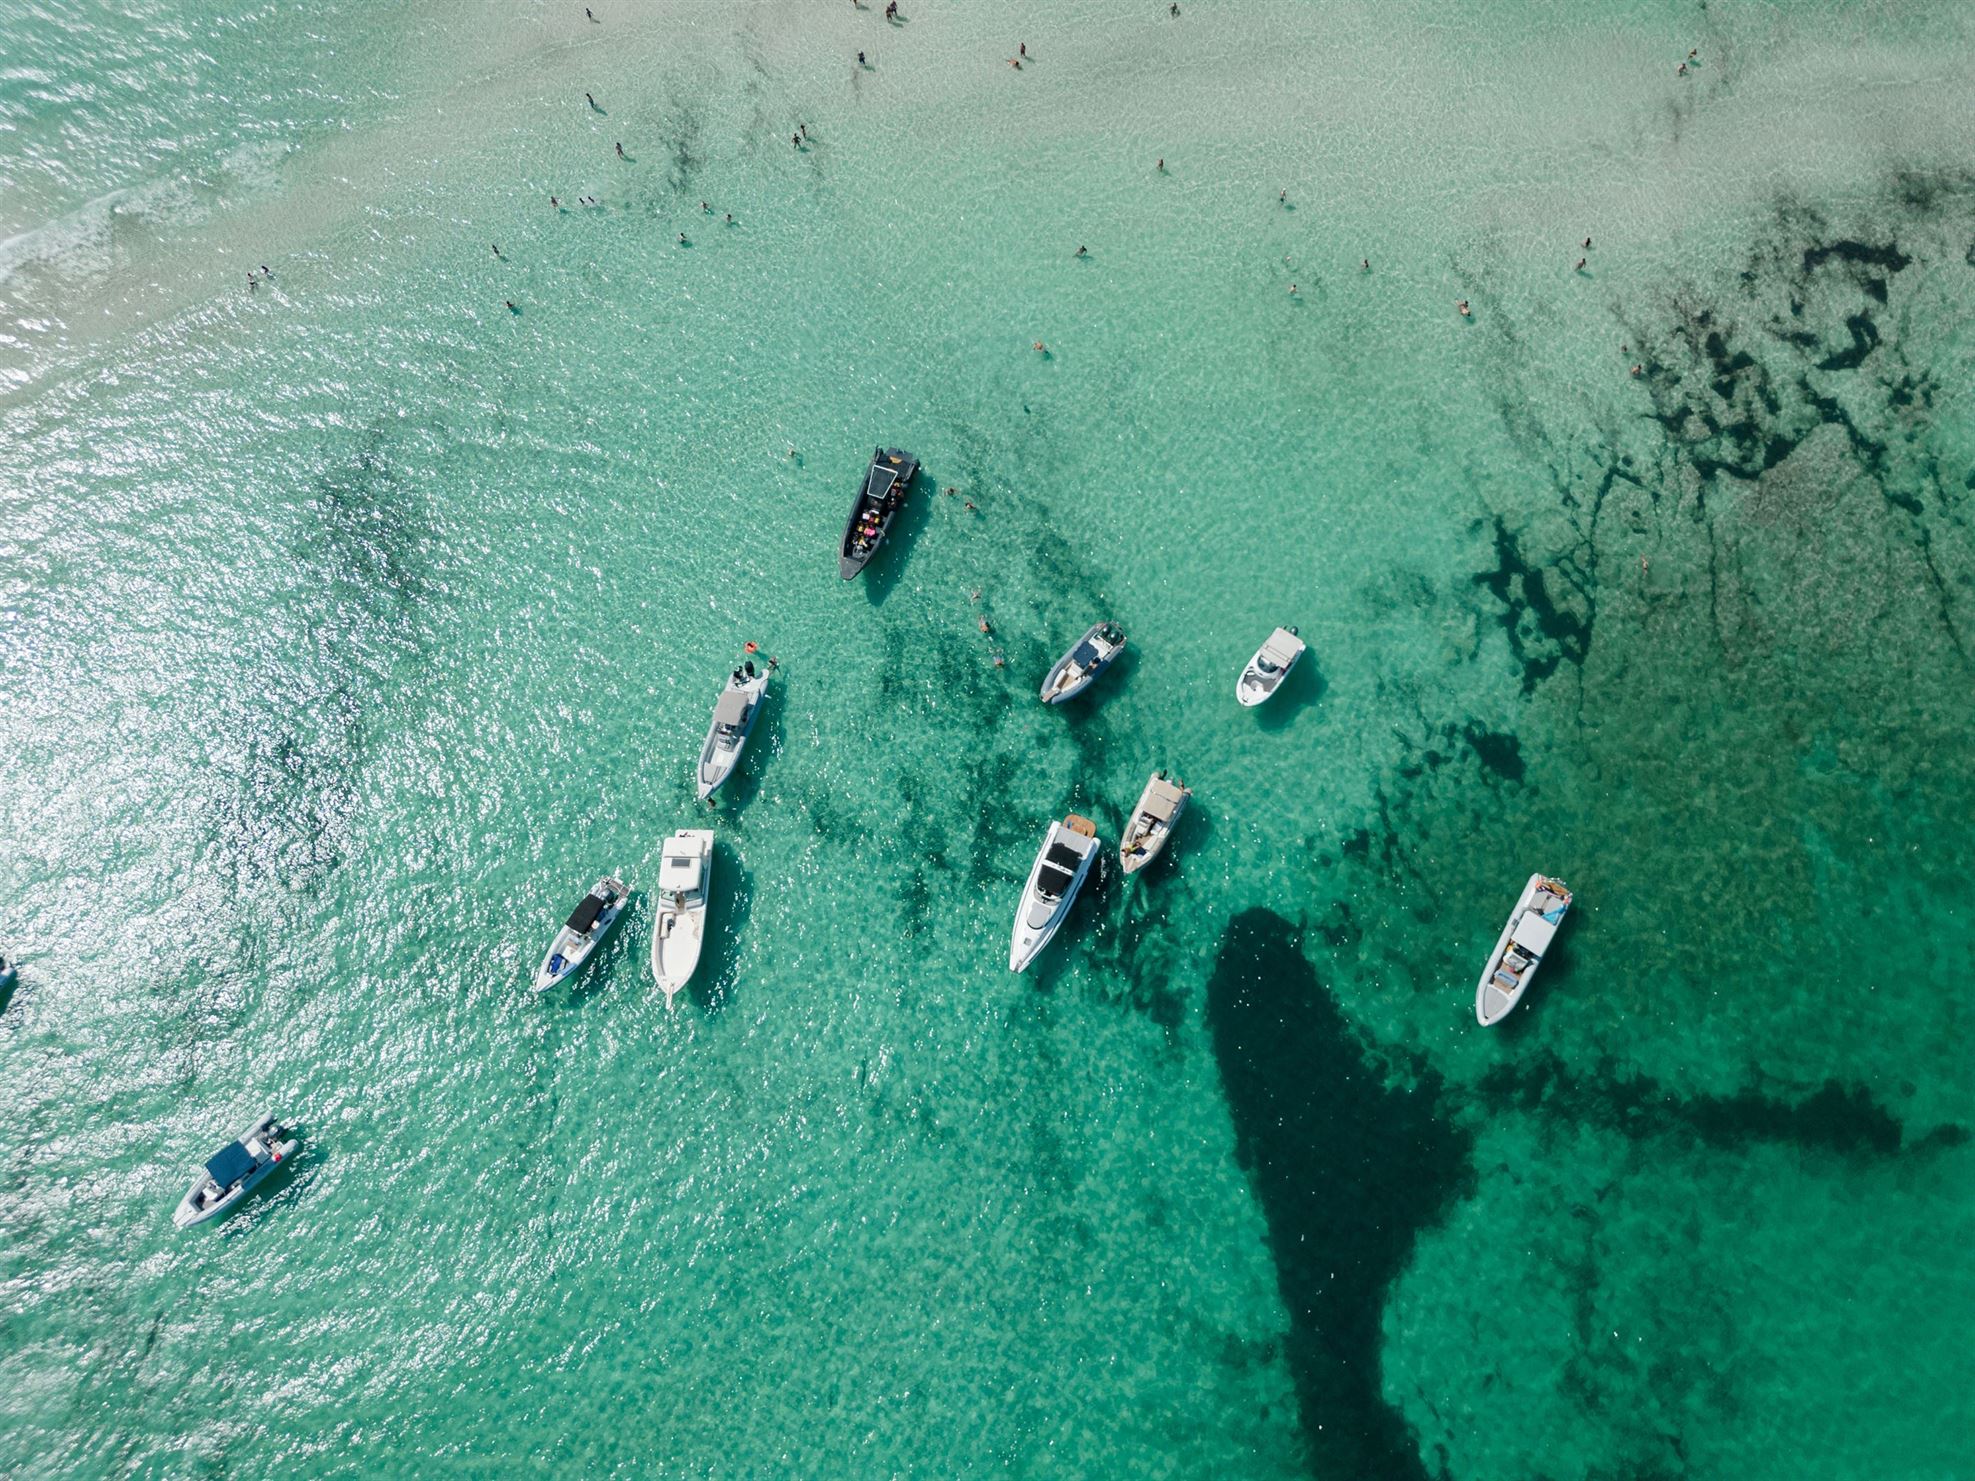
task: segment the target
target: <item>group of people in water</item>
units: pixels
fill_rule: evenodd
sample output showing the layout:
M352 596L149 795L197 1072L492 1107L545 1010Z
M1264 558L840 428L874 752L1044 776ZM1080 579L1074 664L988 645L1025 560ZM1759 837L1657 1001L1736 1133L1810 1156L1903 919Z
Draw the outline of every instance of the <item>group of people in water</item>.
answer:
M810 140L807 124L798 122L797 131L791 134L791 145L800 151ZM1584 254L1575 261L1574 270L1581 273L1587 271L1592 240L1588 235L1582 242ZM1688 75L1691 64L1698 64L1698 48L1693 48L1677 69L1680 76ZM1471 301L1464 297L1455 301L1456 312L1464 319L1473 320ZM256 288L261 276L272 278L271 270L263 265L258 274L250 271L247 276L250 290ZM1029 55L1025 41L1018 44L1017 54L1009 63L1019 69ZM900 19L897 0L889 0L884 9L885 19L895 22ZM578 205L589 207L602 206L601 200L593 195L578 198ZM595 112L604 112L592 93L585 91L586 104ZM1032 346L1036 353L1047 358L1049 353L1044 341L1037 339ZM1091 256L1086 245L1079 245L1073 255L1081 261ZM1158 157L1155 168L1160 175L1168 172L1164 157ZM629 159L620 140L614 147L618 159ZM859 66L868 66L866 53L860 49L856 54ZM1368 274L1371 270L1369 258L1361 258L1360 271ZM1177 18L1181 11L1175 0L1169 6L1170 16ZM552 194L549 199L552 208L563 209L560 198ZM1287 189L1278 192L1278 203L1287 207ZM1643 373L1643 364L1633 364L1631 374L1636 377ZM691 243L683 231L676 238L682 247ZM704 200L700 204L702 213L711 214L711 205ZM1298 284L1291 282L1287 293L1298 296ZM734 225L734 216L724 212L725 225ZM511 312L520 312L509 299L504 306ZM863 9L862 0L852 0L853 8ZM586 9L586 16L595 23L596 17ZM495 245L494 254L500 258L499 248Z

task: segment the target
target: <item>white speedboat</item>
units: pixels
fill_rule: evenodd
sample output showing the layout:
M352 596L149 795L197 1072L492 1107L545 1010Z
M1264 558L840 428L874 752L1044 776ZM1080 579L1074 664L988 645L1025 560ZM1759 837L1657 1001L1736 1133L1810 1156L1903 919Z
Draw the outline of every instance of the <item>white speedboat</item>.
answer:
M539 992L576 975L622 914L628 901L628 890L620 879L606 875L591 887L554 938L534 978L534 990Z
M651 960L653 977L664 992L667 1011L674 1009L674 996L687 985L701 956L714 835L710 830L681 829L667 839L662 852Z
M752 659L733 671L718 701L699 762L697 777L699 799L706 800L729 779L737 767L760 709L775 661L770 658L767 669L757 673Z
M1121 839L1120 856L1123 872L1130 875L1150 863L1164 848L1191 795L1191 790L1157 772L1147 783Z
M1499 938L1477 985L1476 1008L1478 1021L1485 1026L1497 1023L1514 1008L1523 996L1573 899L1565 884L1538 874L1532 874Z
M1274 695L1305 651L1306 645L1298 635L1298 629L1292 626L1277 628L1250 659L1237 682L1237 699L1244 706L1258 706Z
M208 1161L175 1210L172 1222L182 1229L211 1220L228 1211L297 1151L299 1143L272 1115L261 1120Z
M1060 704L1080 693L1109 667L1126 645L1126 634L1116 623L1105 621L1091 627L1074 647L1052 666L1041 686L1040 695L1045 703Z
M1073 814L1050 827L1026 883L1015 920L1011 947L1010 968L1022 972L1057 932L1100 849L1093 822Z
M13 962L3 954L0 954L0 992L4 992L9 989L15 984L17 976L16 968Z

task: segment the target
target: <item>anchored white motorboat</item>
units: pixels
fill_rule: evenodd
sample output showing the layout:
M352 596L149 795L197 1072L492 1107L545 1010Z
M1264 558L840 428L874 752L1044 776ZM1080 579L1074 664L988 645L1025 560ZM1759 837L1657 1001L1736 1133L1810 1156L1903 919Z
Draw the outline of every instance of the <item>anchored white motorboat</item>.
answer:
M1151 862L1164 848L1191 795L1191 790L1168 778L1163 771L1154 774L1141 795L1121 840L1120 857L1124 874L1132 874Z
M714 834L709 830L681 829L667 840L662 852L651 960L653 976L664 994L667 1011L674 1009L674 996L687 985L696 968L702 949Z
M1053 665L1042 684L1040 694L1045 703L1060 704L1080 693L1109 667L1126 645L1126 634L1116 623L1105 621L1091 627L1077 644Z
M737 768L776 662L770 658L767 669L757 673L752 659L733 671L717 703L698 766L698 797L705 801L729 779Z
M1477 986L1476 1007L1478 1021L1485 1026L1499 1022L1520 1002L1572 901L1571 891L1561 882L1532 873L1497 943Z
M1275 694L1306 649L1295 626L1277 628L1250 659L1237 682L1237 699L1244 706L1252 707L1261 704Z
M591 887L556 935L534 978L534 990L540 992L574 975L583 966L622 914L628 901L628 889L616 876L605 876Z
M1027 880L1014 923L1010 961L1011 971L1022 972L1059 929L1101 846L1093 822L1072 813L1059 823L1052 823Z
M210 1159L176 1208L172 1222L182 1229L211 1220L228 1211L297 1151L299 1143L273 1116L265 1117Z

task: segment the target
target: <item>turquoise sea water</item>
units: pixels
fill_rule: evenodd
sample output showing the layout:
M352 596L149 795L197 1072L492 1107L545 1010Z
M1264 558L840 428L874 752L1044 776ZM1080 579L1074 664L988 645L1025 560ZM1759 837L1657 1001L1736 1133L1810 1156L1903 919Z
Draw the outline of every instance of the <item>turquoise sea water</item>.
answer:
M158 4L115 11L0 7L0 938L23 970L0 1015L0 1470L19 1475L370 1474L1958 1477L1971 1475L1975 1093L1970 1092L1975 648L1975 23L1961 7L1221 3L870 7L645 7ZM645 963L660 840L698 821L691 770L721 678L749 639L782 661L744 776L720 800L712 938L688 1007L666 1016ZM1196 790L1171 855L1129 883L1108 872L1029 975L1005 968L1014 902L1047 820L1079 810L1114 844L1147 773L1165 766ZM1474 1025L1473 978L1530 870L1568 879L1579 902L1528 1003L1497 1031ZM265 1108L303 1123L298 1165L217 1230L174 1232L168 1214L200 1160ZM864 581L838 581L833 547L871 446L925 460L914 509ZM626 924L573 990L532 996L526 980L561 915L605 869L641 892ZM1134 647L1084 704L1046 711L1032 697L1049 659L1105 615ZM1298 623L1312 652L1272 710L1234 706L1239 664L1276 622Z

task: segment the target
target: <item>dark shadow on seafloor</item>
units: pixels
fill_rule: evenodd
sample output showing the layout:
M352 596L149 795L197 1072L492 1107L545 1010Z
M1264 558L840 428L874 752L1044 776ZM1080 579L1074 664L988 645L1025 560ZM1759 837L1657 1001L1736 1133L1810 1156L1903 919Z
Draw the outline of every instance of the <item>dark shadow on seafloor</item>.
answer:
M1268 909L1253 908L1237 915L1224 933L1207 994L1207 1022L1237 1137L1237 1153L1265 1217L1280 1293L1290 1321L1287 1351L1313 1474L1387 1481L1423 1481L1428 1476L1413 1429L1383 1398L1381 1379L1382 1312L1388 1288L1409 1260L1416 1239L1471 1182L1470 1139L1438 1114L1439 1085L1429 1074L1413 1089L1395 1088L1362 1054L1339 1007L1302 952L1300 928Z
M914 546L930 521L935 490L929 476L922 469L909 488L883 543L867 565L861 577L867 598L873 607L881 607L900 579Z
M1277 692L1256 710L1256 723L1264 732L1277 732L1288 728L1302 711L1319 701L1328 686L1313 652L1307 651L1283 681Z
M752 906L752 877L731 845L716 835L714 846L702 959L686 992L692 1003L711 1019L727 1007L737 978L741 940Z

